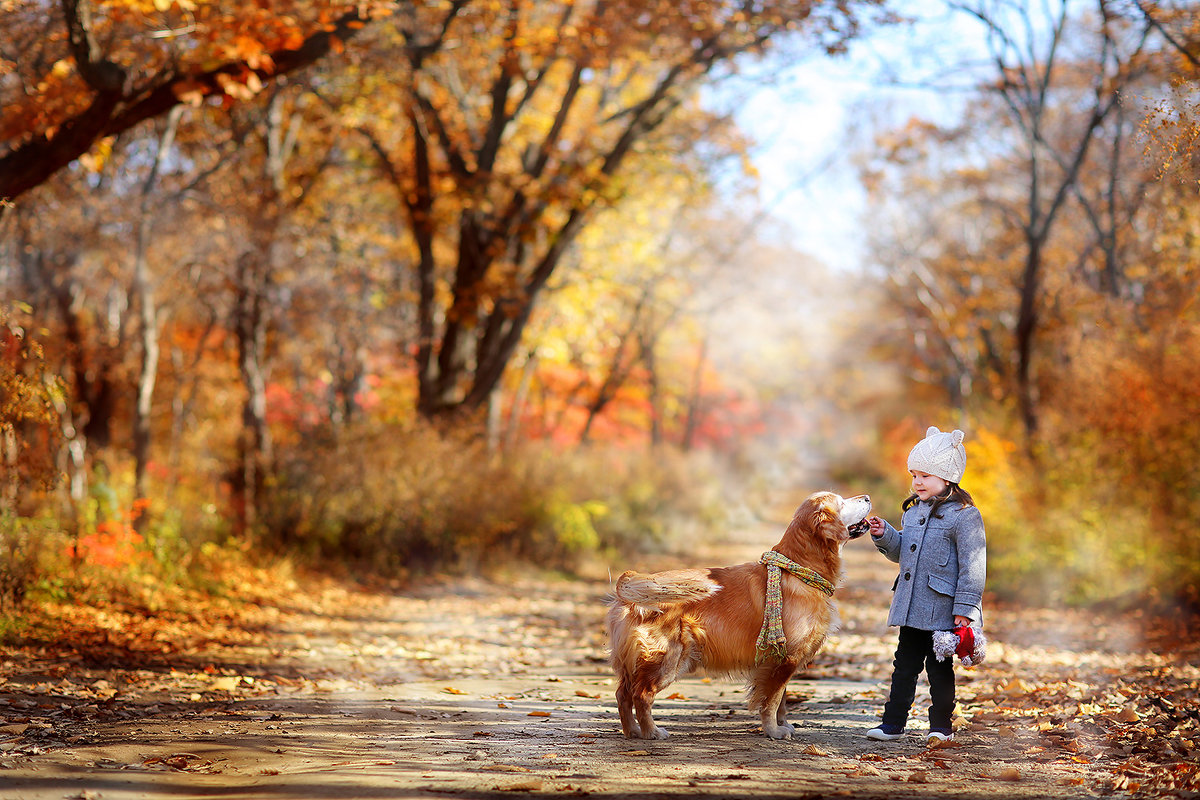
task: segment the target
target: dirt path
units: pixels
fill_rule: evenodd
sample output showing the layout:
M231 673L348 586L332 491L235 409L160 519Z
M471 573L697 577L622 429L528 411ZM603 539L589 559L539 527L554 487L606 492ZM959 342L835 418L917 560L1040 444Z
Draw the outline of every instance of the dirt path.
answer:
M777 743L764 737L745 708L743 687L735 681L687 679L671 687L656 705L656 716L673 737L655 742L629 741L619 734L601 624L606 580L535 579L524 574L493 581L462 579L393 597L330 589L313 608L279 612L269 636L140 669L88 666L9 651L0 668L0 799L43 798L249 797L310 798L508 797L518 793L630 797L1081 798L1107 795L1180 796L1195 776L1198 677L1194 665L1140 651L1133 623L1039 610L990 609L990 661L975 670L959 669L961 715L955 747L928 751L922 739L924 686L919 691L911 738L895 743L873 743L861 735L879 719L895 636L883 626L893 570L865 541L847 547L847 577L838 595L843 623L813 666L789 685L796 739ZM712 548L713 564L753 559L774 541L772 530L759 530ZM680 559L663 555L634 567L667 567Z

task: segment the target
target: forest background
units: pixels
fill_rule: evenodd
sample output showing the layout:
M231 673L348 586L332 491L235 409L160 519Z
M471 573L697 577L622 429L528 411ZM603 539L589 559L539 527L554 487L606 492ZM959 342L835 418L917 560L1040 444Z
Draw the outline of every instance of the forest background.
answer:
M1200 157L1200 13L1189 3L973 0L944 3L452 0L399 2L139 0L0 1L0 287L0 611L6 636L43 602L126 603L151 610L203 596L269 596L281 575L308 568L395 581L523 559L556 568L679 543L710 528L783 515L814 488L870 493L893 522L906 491L905 454L930 423L967 430L971 489L989 527L989 589L1047 601L1200 610L1200 389ZM941 93L959 102L897 117L876 94L839 137L864 192L861 265L821 264L789 230L755 165L762 132L738 107L789 64L834 61L912 27L917 16L943 41L971 29L979 39L968 60L887 60L869 81Z

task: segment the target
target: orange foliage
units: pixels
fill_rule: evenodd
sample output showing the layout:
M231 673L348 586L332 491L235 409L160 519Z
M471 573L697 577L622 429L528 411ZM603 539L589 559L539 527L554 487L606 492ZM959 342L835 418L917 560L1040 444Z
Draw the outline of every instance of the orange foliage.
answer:
M76 542L68 547L67 555L87 564L113 570L126 568L149 560L149 553L143 549L144 537L134 530L133 523L143 515L150 504L149 498L137 498L128 512L119 517L98 522L93 531L81 535Z
M1085 441L1105 468L1139 492L1157 486L1155 508L1168 519L1195 508L1195 456L1200 450L1200 421L1195 412L1200 406L1200 333L1193 326L1181 325L1173 330L1167 328L1141 342L1094 340L1083 344L1074 374L1055 388L1053 400L1059 412L1059 435ZM1084 381L1092 388L1085 393L1072 389Z
M95 532L81 536L76 544L71 547L71 555L91 565L112 569L127 567L145 559L147 554L140 550L144 538L123 521L111 520L97 524Z

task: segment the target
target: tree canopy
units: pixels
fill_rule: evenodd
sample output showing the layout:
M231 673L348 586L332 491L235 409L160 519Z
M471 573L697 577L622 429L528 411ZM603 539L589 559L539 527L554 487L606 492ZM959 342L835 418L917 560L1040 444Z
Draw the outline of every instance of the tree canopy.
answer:
M4 110L0 134L6 145L0 156L0 200L17 198L89 151L98 141L124 132L183 103L195 105L211 101L226 104L251 97L271 81L306 66L343 47L371 18L392 12L393 3L356 4L331 2L198 3L168 0L95 3L90 0L64 0L56 4L21 0L4 4L0 14L5 33L3 55L6 76L0 91Z

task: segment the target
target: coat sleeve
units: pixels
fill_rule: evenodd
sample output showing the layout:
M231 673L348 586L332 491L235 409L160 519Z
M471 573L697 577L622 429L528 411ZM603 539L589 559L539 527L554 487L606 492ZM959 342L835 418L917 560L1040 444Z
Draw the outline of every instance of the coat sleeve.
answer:
M956 528L956 543L958 558L958 575L953 608L954 615L969 617L975 625L982 623L982 598L986 575L986 538L981 515L975 507L969 505L960 516Z
M902 534L895 529L891 524L884 521L885 528L885 532L877 538L873 538L873 542L876 548L887 558L891 561L899 563L900 558Z

